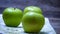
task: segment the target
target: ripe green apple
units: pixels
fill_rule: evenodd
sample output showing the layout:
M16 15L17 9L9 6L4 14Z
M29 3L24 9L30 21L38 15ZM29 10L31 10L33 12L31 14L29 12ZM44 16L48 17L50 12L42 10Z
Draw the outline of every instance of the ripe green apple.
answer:
M45 20L43 15L41 14L40 14L33 12L27 12L22 18L22 22L23 28L25 32L39 32L42 28L44 26Z
M40 8L36 6L27 6L29 7L25 7L24 12L24 14L30 11L35 12L41 14L42 14L42 12L41 8Z
M15 27L17 27L20 23L23 15L21 10L17 8L7 8L3 11L3 15L2 15L4 22L6 26Z

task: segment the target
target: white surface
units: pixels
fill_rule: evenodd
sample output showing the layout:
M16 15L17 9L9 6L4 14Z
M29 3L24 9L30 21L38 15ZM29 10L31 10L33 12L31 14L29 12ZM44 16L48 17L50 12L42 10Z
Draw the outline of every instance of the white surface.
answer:
M1 14L0 17L0 32L4 34L28 34L28 33L24 33L24 32L23 28L21 28L20 27L23 27L22 26L22 23L19 25L19 28L18 27L16 28L10 27L6 27L3 21L2 16ZM47 18L45 18L45 24L41 31L42 32L38 34L56 34L56 33L53 28L50 24L49 19ZM16 30L17 30L17 31L16 32ZM29 33L29 34L30 34L31 33Z

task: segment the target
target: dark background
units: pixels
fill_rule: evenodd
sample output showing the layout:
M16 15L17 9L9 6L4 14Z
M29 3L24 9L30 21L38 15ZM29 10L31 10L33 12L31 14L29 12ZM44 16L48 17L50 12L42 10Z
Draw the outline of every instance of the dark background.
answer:
M1 14L6 7L10 7L19 8L23 10L26 6L31 6L31 5L40 7L43 11L44 16L47 17L55 17L60 18L60 0L0 0L0 12Z

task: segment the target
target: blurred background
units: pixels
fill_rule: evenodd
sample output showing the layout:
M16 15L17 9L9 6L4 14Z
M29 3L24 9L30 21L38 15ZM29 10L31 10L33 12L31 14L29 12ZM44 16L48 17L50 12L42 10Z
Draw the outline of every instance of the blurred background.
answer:
M5 8L8 7L12 7L19 8L23 10L26 6L31 6L31 5L40 7L43 11L44 16L47 17L55 17L59 18L60 17L59 13L60 15L60 1L58 0L0 0L0 13L2 13Z
M43 12L43 15L46 17L48 17L51 23L55 30L56 30L57 34L60 34L59 32L60 32L59 28L60 30L60 0L0 0L0 14L2 14L3 10L8 7L10 7L19 8L23 10L25 7L30 6L37 6L41 8Z

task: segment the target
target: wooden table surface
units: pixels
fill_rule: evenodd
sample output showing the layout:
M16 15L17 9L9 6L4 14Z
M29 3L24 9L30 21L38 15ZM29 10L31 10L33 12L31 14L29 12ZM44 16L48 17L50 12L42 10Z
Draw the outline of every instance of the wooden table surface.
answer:
M60 34L60 18L49 18L51 24L55 30L57 34Z

